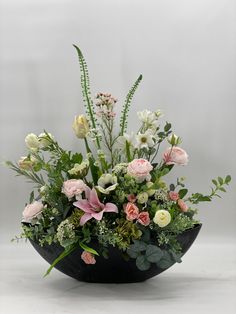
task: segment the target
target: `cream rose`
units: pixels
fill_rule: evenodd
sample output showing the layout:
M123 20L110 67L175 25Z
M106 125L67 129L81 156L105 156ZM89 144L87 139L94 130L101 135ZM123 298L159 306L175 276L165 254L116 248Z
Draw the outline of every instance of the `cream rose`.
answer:
M23 222L28 222L30 223L33 219L38 217L41 213L43 209L44 205L41 202L35 201L32 203L27 205L24 210L23 213Z
M153 168L153 167L148 160L144 159L135 159L129 163L127 169L127 173L132 176L136 178L138 182L142 182L145 180L149 181L151 178L150 172Z
M170 222L171 221L171 217L170 213L166 210L157 210L153 219L154 223L158 225L158 226L162 228L163 227L167 226Z
M81 139L84 139L87 135L89 131L89 125L87 120L85 116L84 115L80 115L75 117L72 127L77 137Z
M175 165L173 164L182 165L186 165L188 162L188 156L186 152L182 149L179 147L173 146L175 147L170 147L164 152L163 157L164 163L167 165Z

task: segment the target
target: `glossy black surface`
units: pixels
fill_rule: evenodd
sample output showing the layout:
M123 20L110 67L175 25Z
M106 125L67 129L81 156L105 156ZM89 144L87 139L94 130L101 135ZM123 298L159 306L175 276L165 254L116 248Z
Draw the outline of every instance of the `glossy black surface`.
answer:
M161 273L167 269L160 269L154 263L148 271L140 271L136 266L134 258L127 261L124 260L121 251L111 246L109 249L109 259L105 259L101 256L96 256L96 265L86 265L81 258L82 249L78 248L68 256L58 263L55 268L67 275L81 281L103 283L127 283L144 281ZM63 250L61 246L54 244L42 247L30 240L31 243L36 250L45 260L51 264ZM183 249L182 252L183 252L182 256L186 253L196 238L201 228L201 223L192 229L186 231L179 235L178 239ZM89 245L95 249L96 249L98 244L94 242Z

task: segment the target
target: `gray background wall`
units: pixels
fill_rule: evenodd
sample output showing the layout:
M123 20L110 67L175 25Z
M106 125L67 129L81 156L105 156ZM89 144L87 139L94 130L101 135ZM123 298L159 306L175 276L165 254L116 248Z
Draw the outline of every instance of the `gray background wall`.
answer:
M59 0L0 0L0 153L1 159L18 160L20 156L25 155L24 138L29 132L40 133L44 128L55 135L58 140L67 149L80 150L80 143L75 137L71 129L71 125L74 115L83 111L77 57L71 43L79 44L85 54L89 67L93 92L102 91L110 92L120 99L120 107L128 89L140 72L144 75L144 80L136 96L130 113L131 117L130 129L136 126L134 116L137 110L145 108L154 109L161 108L165 113L165 119L173 123L175 132L184 139L182 146L191 155L188 167L176 169L171 176L184 175L188 177L188 183L192 191L207 191L211 178L217 175L232 174L234 179L227 193L222 200L216 200L210 204L201 204L199 216L204 223L201 240L205 241L210 238L218 241L225 240L227 236L234 240L236 235L235 161L236 147L235 142L236 130L235 123L236 109L235 105L236 95L235 89L236 77L236 2L232 0L154 0L85 1ZM1 240L7 240L19 232L19 223L24 204L28 199L30 188L22 179L15 179L13 173L1 166L0 183L0 218Z

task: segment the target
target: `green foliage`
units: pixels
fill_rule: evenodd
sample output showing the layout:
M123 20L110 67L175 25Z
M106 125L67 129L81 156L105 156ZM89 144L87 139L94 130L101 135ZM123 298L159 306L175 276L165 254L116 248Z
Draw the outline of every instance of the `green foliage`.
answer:
M188 199L191 203L196 204L201 203L199 202L211 201L213 197L217 196L217 197L221 198L221 196L217 193L220 192L226 192L224 185L228 185L229 184L231 180L231 176L229 175L228 175L224 178L218 177L217 179L213 179L212 182L214 185L213 189L212 187L211 189L211 193L208 195L204 195L201 193L193 193Z
M87 64L83 55L80 49L80 48L75 45L73 45L75 48L77 52L79 60L81 75L81 85L83 97L85 104L88 116L89 116L91 124L94 129L96 129L96 119L95 112L91 96L89 76ZM96 142L99 149L100 147L100 141L98 136L96 136Z
M134 84L129 91L126 97L123 108L122 113L122 115L120 121L120 135L123 135L125 132L127 128L127 125L128 113L131 103L133 97L142 79L142 75L140 75L137 79Z

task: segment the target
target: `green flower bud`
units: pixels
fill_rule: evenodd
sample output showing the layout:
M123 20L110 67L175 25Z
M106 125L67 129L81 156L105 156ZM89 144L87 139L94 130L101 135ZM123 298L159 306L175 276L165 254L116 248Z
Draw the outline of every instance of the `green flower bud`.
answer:
M143 193L139 193L137 196L137 202L141 204L143 204L147 202L148 200L148 196L149 196L147 192L141 192Z

